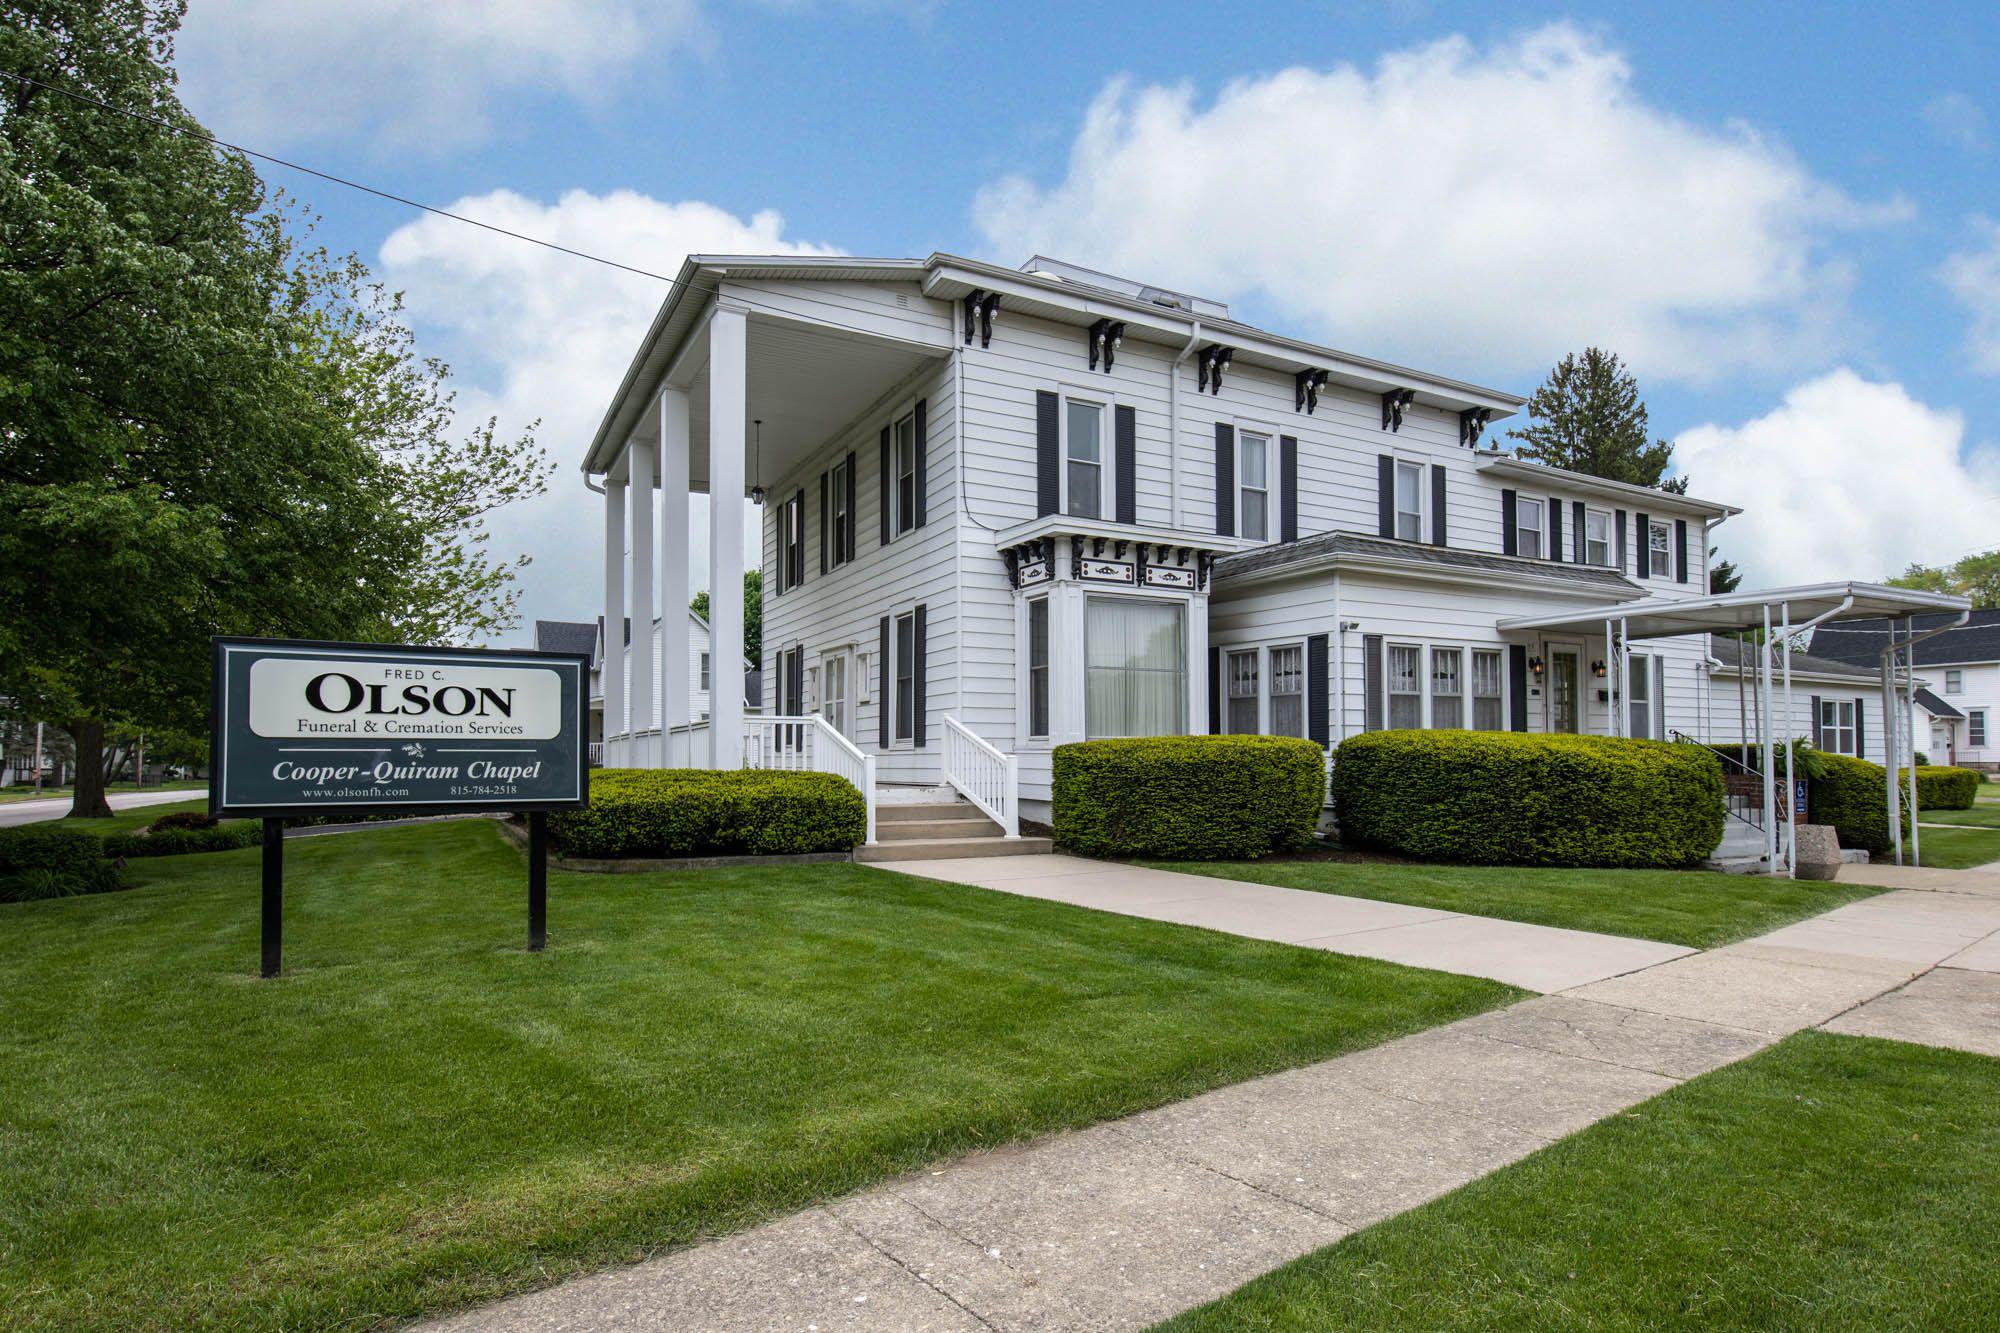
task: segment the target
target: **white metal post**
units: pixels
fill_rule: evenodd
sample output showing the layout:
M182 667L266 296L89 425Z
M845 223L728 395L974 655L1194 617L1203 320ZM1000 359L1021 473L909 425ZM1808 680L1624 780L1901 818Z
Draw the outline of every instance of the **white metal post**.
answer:
M631 526L630 583L632 628L628 687L630 725L635 737L634 766L645 766L636 735L654 728L657 688L654 676L654 472L655 446L653 441L635 438L628 444L629 518Z
M749 405L747 399L747 315L742 309L718 305L710 321L709 405L710 585L711 690L710 695L710 767L721 771L742 768L744 761L744 704L740 663L744 639L743 550L746 446Z
M1771 681L1771 621L1769 603L1762 608L1763 633L1759 654L1759 677L1758 690L1762 709L1759 728L1761 758L1765 843L1765 865L1768 873L1777 874L1777 845L1773 735L1774 727Z
M1786 720L1785 754L1787 759L1785 801L1787 814L1786 831L1786 868L1788 877L1796 879L1796 793L1797 779L1793 741L1789 733L1795 721L1790 645L1791 639L1791 623L1789 619L1789 602L1781 605L1782 632L1780 640L1784 657L1784 710L1782 715Z
M696 762L693 755L678 756L668 752L675 728L683 728L693 720L690 683L689 577L689 399L685 391L664 388L659 396L659 474L660 478L659 595L662 623L660 709L663 766ZM730 660L712 653L711 665ZM685 733L681 740L692 747Z
M1896 770L1899 741L1897 734L1901 721L1896 698L1896 653L1895 623L1892 618L1889 622L1889 645L1881 654L1882 692L1883 697L1886 801L1890 835L1897 865L1903 864L1903 841L1901 833L1900 786Z
M604 738L607 743L625 733L624 643L623 628L626 612L624 574L626 523L626 483L607 475L605 482L605 541L604 558L605 600L603 658L601 676L604 704Z
M1906 765L1908 774L1908 807L1910 814L1912 865L1921 866L1920 808L1915 759L1914 674L1915 642L1915 626L1913 617L1908 620L1908 645L1905 652L1905 686L1901 702L1903 721L1902 733L1903 747L1898 756L1898 762Z

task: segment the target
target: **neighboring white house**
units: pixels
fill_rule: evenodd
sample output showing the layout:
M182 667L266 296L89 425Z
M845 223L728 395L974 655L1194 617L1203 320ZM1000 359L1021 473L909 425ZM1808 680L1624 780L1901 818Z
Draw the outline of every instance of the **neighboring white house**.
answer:
M1545 467L1501 453L1486 433L1524 403L1517 395L1308 343L1235 321L1225 305L1038 257L1017 270L936 253L925 259L691 256L644 339L582 463L604 481L606 602L612 613L686 603L689 493L761 499L764 631L777 717L820 717L883 782L972 786L1016 779L1021 813L1047 818L1052 749L1084 738L1225 731L1295 734L1329 747L1361 730L1414 726L1700 737L1713 710L1707 630L1744 624L1739 606L1691 608L1688 633L1673 608L1707 600L1707 551L1734 506ZM670 634L608 669L610 763L765 763L812 730L719 707L704 727L677 684L678 636ZM740 634L744 505L716 503L710 528L711 621L726 640ZM1903 607L1870 591L1863 611L1850 595L1838 615Z
M1879 669L1795 651L1789 660L1794 687L1791 717L1781 716L1774 730L1780 741L1804 737L1821 750L1883 762L1887 750ZM1740 645L1734 637L1712 637L1709 707L1697 733L1712 744L1732 744L1757 737L1759 711L1764 707L1751 672L1739 669ZM1918 705L1922 708L1924 678L1919 676Z
M1928 686L1928 700L1921 691L1917 701L1929 718L1928 754L1933 762L2000 772L2000 738L1993 729L2000 724L2000 610L1971 611L1967 623L1920 642L1915 649L1917 663ZM1820 629L1813 642L1814 653L1872 667L1888 640L1888 623L1881 620L1858 620ZM1944 623L1950 618L1916 616L1917 633Z

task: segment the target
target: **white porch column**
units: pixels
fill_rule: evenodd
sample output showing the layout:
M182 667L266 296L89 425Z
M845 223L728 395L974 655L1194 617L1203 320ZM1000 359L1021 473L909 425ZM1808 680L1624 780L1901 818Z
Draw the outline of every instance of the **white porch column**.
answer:
M694 756L669 749L671 728L691 723L689 668L689 620L685 610L692 596L689 586L689 400L685 391L665 388L659 396L660 429L659 442L660 506L659 598L662 623L659 715L663 736L663 763L670 767L693 763Z
M626 615L624 572L626 528L626 483L607 475L604 484L605 503L604 556L605 597L603 658L601 676L604 706L604 737L607 742L625 733L625 697L622 623Z
M654 636L653 628L654 512L653 486L655 447L651 441L636 438L628 445L630 497L632 639L628 685L631 727L636 734L655 726L657 692L653 673Z
M744 708L741 661L744 626L743 583L744 494L747 415L747 317L742 310L718 305L709 324L709 385L710 604L711 658L710 767L720 770L738 770L744 763Z

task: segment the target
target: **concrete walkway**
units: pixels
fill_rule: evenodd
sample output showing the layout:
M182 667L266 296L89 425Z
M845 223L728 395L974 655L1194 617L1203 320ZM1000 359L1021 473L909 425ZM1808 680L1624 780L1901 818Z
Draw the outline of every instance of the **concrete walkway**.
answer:
M700 1246L465 1313L437 1326L454 1330L1005 1330L1134 1329L1219 1296L1271 1268L1473 1180L1605 1117L1812 1025L1958 1045L1960 1026L2000 1029L2000 884L1967 875L1962 883L1896 891L1725 949L1672 959L1329 1061L1218 1090L1126 1119L959 1160Z
M1685 947L1617 936L1529 924L1375 900L1056 855L899 862L892 867L899 872L1113 912L1496 980L1546 994L1644 968L1695 952Z
M67 815L73 804L72 797L66 796L25 800L0 804L0 828L61 818ZM112 792L106 797L114 811L206 798L206 789L201 787L177 790Z

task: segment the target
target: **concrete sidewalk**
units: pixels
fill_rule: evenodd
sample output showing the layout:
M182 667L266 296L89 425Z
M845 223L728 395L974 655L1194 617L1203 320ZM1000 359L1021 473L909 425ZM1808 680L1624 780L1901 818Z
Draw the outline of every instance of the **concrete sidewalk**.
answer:
M1219 1296L1273 1267L1473 1180L1583 1127L1812 1025L1923 1040L1938 1038L1940 1017L1985 1022L1967 1003L2000 1006L2000 899L1934 884L1852 904L1742 944L1595 981L1334 1060L1229 1087L1122 1120L941 1165L743 1233L460 1315L436 1327L458 1330L708 1329L927 1330L1134 1329Z
M1244 881L1178 873L1056 854L1052 855L901 862L889 867L899 872L1124 914L1491 979L1547 994L1651 966L1695 952L1681 946Z

